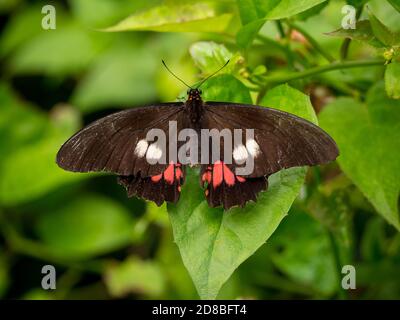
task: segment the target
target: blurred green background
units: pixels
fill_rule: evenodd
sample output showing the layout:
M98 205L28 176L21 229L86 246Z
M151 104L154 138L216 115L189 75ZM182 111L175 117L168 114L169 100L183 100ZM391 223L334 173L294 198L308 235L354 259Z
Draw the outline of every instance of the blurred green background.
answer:
M358 9L358 19L371 21L371 25L357 33L343 30L334 36L324 34L341 28L343 1L178 1L88 0L46 1L0 0L0 297L7 299L199 299L193 280L201 292L188 252L196 255L201 248L182 245L177 236L181 222L174 220L172 229L166 206L159 207L138 199L127 199L125 190L116 183L116 177L104 174L72 174L59 169L55 163L55 156L62 143L85 124L115 111L148 103L173 101L181 97L186 89L161 66L161 58L188 83L194 83L214 71L230 57L231 62L221 75L209 81L204 88L205 97L228 101L257 102L304 113L307 106L313 107L319 117L320 125L334 137L342 151L338 161L329 165L310 169L296 199L282 200L282 207L290 208L289 214L279 223L287 212L282 208L268 235L263 233L253 248L232 264L232 275L219 292L218 299L400 299L400 227L398 205L400 186L400 69L398 61L399 1L347 1ZM41 267L47 264L55 265L57 272L57 290L47 292L41 288ZM357 272L357 290L341 290L341 267L347 264L354 265ZM42 7L48 3L56 7L56 30L42 29ZM267 212L259 206L247 210L247 214ZM361 62L357 68L346 65L346 61ZM252 235L252 227L243 220L247 234ZM171 219L181 211L170 208ZM383 21L391 32L386 32L379 21ZM325 66L334 66L331 72L324 72ZM343 34L359 41L344 40ZM102 32L111 25L114 32Z

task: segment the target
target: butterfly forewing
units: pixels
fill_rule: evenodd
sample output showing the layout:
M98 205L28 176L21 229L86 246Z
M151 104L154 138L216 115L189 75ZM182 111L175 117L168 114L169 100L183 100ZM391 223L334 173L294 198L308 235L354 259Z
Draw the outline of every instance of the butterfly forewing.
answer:
M271 108L250 105L214 102L206 102L204 108L204 124L221 130L225 128L232 130L239 128L243 130L243 143L235 146L232 140L233 149L231 170L241 166L235 162L235 155L250 155L254 157L254 170L246 176L251 177L268 176L282 169L298 166L309 166L327 163L334 160L338 155L338 149L332 138L319 127L306 120L291 114ZM254 129L254 138L246 140L245 129ZM223 155L223 149L220 154Z
M158 174L165 170L168 164L160 164L150 165L146 158L146 151L148 150L150 143L145 141L147 133L151 128L160 128L168 135L169 128L168 127L169 121L175 121L179 124L184 125L183 103L169 103L155 106L150 106L122 111L100 119L84 128L69 139L61 148L57 155L57 164L62 168L71 171L79 172L102 171L110 172L125 176L141 174L142 177Z
M168 103L154 106L150 106L122 111L100 119L84 128L68 140L61 148L57 155L57 162L60 167L70 171L80 172L101 171L111 172L119 175L118 182L126 188L129 196L135 196L150 200L160 205L165 201L172 202L178 202L181 185L184 180L184 168L177 164L171 163L167 152L169 148L169 124L174 121L177 126L176 131L188 126L187 115L183 112L184 108L183 103ZM166 137L165 146L154 144L146 139L147 133L155 128L164 132ZM165 162L150 163L149 158L160 157L165 152Z

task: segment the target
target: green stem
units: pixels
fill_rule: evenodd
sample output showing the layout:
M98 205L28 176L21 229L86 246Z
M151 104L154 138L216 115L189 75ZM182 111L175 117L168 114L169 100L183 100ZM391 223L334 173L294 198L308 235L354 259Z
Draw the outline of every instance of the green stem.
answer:
M345 38L347 39L344 39L340 49L340 58L341 60L345 60L347 58L350 45L351 41L351 39L349 38Z
M345 60L347 58L349 50L350 45L352 40L349 38L345 38L347 39L344 39L340 49L340 58L341 60ZM356 21L358 21L361 15L363 10L363 6L357 10L356 15Z
M276 20L276 23L278 31L281 37L281 38L285 38L286 37L282 24L280 20Z
M329 237L330 242L333 255L338 279L338 282L341 283L342 275L342 263L341 261L339 249L337 245L336 240L332 232L328 230L327 232ZM347 293L339 284L338 288L339 298L342 299L346 299L347 297Z
M288 65L289 65L291 69L294 69L294 59L295 59L292 51L290 47L290 42L284 29L282 24L280 20L276 20L276 22L277 28L281 38L284 42L285 43L284 45L287 58Z
M264 78L264 85L260 88L260 92L257 99L257 102L261 101L261 100L266 93L268 89L271 85L276 85L281 83L285 83L290 81L304 78L330 71L346 69L353 68L373 66L383 66L385 62L382 60L373 59L369 60L348 61L344 62L336 62L328 65L320 66L312 68L299 72L293 72L289 74L279 75L275 75L268 77Z
M384 61L382 60L372 59L370 60L347 61L345 62L337 62L327 65L315 67L299 72L282 75L278 75L272 76L265 78L265 82L264 85L266 86L270 84L283 83L294 80L299 79L305 78L310 76L327 72L335 70L339 70L353 68L384 65Z
M291 28L295 29L303 35L316 51L322 55L328 62L334 62L336 59L317 42L306 30L299 26L288 21L287 23Z

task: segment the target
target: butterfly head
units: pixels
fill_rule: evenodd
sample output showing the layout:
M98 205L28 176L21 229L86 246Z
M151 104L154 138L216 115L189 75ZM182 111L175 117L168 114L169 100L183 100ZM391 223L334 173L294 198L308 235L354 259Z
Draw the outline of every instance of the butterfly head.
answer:
M188 96L188 100L191 101L201 101L201 96L202 92L201 89L195 88L190 88L187 92Z

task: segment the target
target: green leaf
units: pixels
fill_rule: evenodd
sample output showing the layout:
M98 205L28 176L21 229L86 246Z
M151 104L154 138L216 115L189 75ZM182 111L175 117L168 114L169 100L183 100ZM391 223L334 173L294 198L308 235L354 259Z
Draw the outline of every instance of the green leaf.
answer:
M179 247L183 261L191 276L201 298L206 299L214 299L222 286L238 266L250 256L270 237L286 214L304 182L306 168L292 168L277 173L269 177L269 186L268 191L260 194L257 203L250 203L244 208L234 208L226 212L219 208L210 208L205 200L204 191L200 188L198 173L194 170L189 170L179 203L168 207L169 214L173 229L175 241ZM278 108L307 118L311 120L315 119L310 101L300 105L297 101L302 94L296 90L285 86L280 86L269 91L263 100L262 104ZM214 91L209 94L208 89L204 89L204 93L214 100L225 101L231 101L227 97L235 97L235 101L239 100L239 90L234 80L226 75L214 78L215 82L209 85ZM240 100L247 102L249 96L247 92Z
M195 4L169 5L163 5L155 7L143 12L135 14L125 19L113 26L103 30L108 32L125 31L143 31L174 32L212 32L217 33L224 32L227 28L232 17L231 13L218 13L213 7L206 3L193 3Z
M65 171L59 168L55 162L56 153L62 144L68 138L76 131L79 121L74 114L70 114L69 111L63 111L53 123L45 122L46 127L41 134L40 139L31 140L31 143L25 145L25 142L14 149L10 147L9 152L1 161L0 172L2 178L0 181L0 203L10 206L33 200L62 185L70 182L89 177L91 175L80 175ZM13 118L18 123L15 127L16 134L24 133L22 137L28 142L30 138L25 134L39 129L29 128L33 124L28 121L33 118L24 116L21 118ZM9 135L14 136L14 132L8 131ZM16 136L14 141L21 138ZM4 144L0 140L0 145ZM21 120L27 121L21 123ZM14 126L14 122L10 124Z
M292 88L289 85L285 84L276 87L268 92L267 93L264 98L261 102L262 105L278 109L289 112L304 118L314 123L318 123L317 115L316 116L312 105L308 96L297 90Z
M207 101L225 101L251 104L252 100L249 91L242 82L241 82L233 76L228 74L225 74L217 76L211 78L204 83L202 87L204 100ZM227 84L229 84L229 89L226 88Z
M266 18L275 20L280 19L287 18L297 14L305 11L326 1L327 0L273 0L275 1L270 1L276 4L266 12ZM264 2L267 6L268 6L268 2Z
M243 26L251 22L260 18L257 7L257 5L254 0L237 0L237 5L239 9L240 18Z
M165 280L164 275L160 267L155 263L151 261L143 261L135 257L130 257L123 262L118 264L114 263L107 268L105 275L105 283L110 294L114 297L122 297L130 293L134 293L144 295L148 297L159 297L165 288Z
M337 278L335 262L331 249L330 241L327 233L320 224L305 213L295 211L290 213L288 218L283 221L281 226L273 236L270 241L271 249L271 258L277 268L282 272L298 282L312 288L320 294L326 297L331 295L337 290L339 282Z
M14 153L4 161L1 169L2 177L0 184L0 202L5 205L10 206L30 201L35 199L60 186L83 178L83 175L79 175L61 170L55 163L55 156L59 148L66 139L47 139L39 143L22 149Z
M72 104L75 105L84 112L92 112L103 108L112 106L119 107L126 107L146 103L153 100L156 95L156 90L154 84L154 74L156 70L160 65L159 61L154 59L154 56L148 54L149 49L147 46L141 49L134 45L117 45L104 55L98 58L93 66L79 84L72 98Z
M133 12L144 7L148 7L157 2L156 0L138 1L124 0L120 0L117 2L113 0L70 0L69 2L74 16L84 23L91 27L103 27L117 22L125 17L127 12Z
M352 222L354 209L357 205L354 203L360 199L362 206L371 207L365 204L365 198L360 192L351 185L351 180L347 178L343 173L328 181L324 181L323 185L318 186L318 190L313 190L309 187L310 195L307 199L307 213L322 224L334 237L339 251L340 250L342 262L350 261L350 254L352 242ZM348 196L347 192L351 192L351 205Z
M168 227L163 234L160 244L157 251L156 258L159 262L162 268L164 273L168 279L168 299L197 299L198 297L196 290L184 265L183 264L178 248L174 242L167 211L165 215L168 221Z
M63 25L57 26L57 30L42 30L34 37L25 41L25 42L11 58L9 68L14 73L34 73L54 75L68 75L75 74L87 67L102 45L102 39L93 31L88 31L74 24Z
M255 0L238 0L239 10L243 26L236 35L236 41L239 47L244 48L248 47L252 42L264 24L268 20L276 20L286 18L308 10L325 2L327 0L307 0L303 1L293 0L273 0L268 2L266 1L263 2Z
M308 19L321 13L321 11L325 9L325 7L330 3L327 1L325 2L323 2L307 10L300 13L295 17L296 19L304 21Z
M320 116L321 126L330 133L337 143L340 151L340 155L337 160L342 170L366 196L378 212L391 224L400 230L398 206L398 199L400 187L400 164L399 160L400 154L400 104L382 95L383 88L380 86L370 92L367 106L348 98L341 98L325 107Z
M370 11L367 13L369 14L369 18L372 29L373 32L377 39L385 45L387 46L391 46L395 45L398 40L393 32L384 24Z
M254 76L262 76L266 74L267 73L267 69L265 65L259 65L257 66L252 70L251 75Z
M41 6L31 6L12 15L9 21L4 28L3 31L0 43L0 56L10 55L13 51L25 42L28 41L43 30L41 27L41 21L42 17L39 13L41 12Z
M211 42L201 41L193 44L190 48L190 52L191 56L194 61L196 66L201 69L203 73L208 74L214 72L219 68L226 63L226 61L232 58L232 54L224 45ZM227 71L223 69L222 71Z
M1 111L0 124L0 164L13 152L24 146L32 144L41 139L45 134L48 128L48 122L44 113L42 113L24 104L19 100L8 86L4 84L0 84L0 107Z
M310 9L328 0L272 0L268 1L252 0L238 0L238 4L242 21L243 23L243 18L246 24L255 19L262 18L273 20L287 18L305 11Z
M274 175L269 178L269 191L260 195L256 204L249 204L243 209L231 209L228 213L220 209L210 209L204 198L204 194L199 185L198 173L190 171L182 191L182 196L178 205L169 209L170 217L174 233L175 240L180 250L183 261L193 280L201 298L206 299L214 299L222 286L238 266L250 256L270 237L286 214L296 196L303 182L305 170L297 168L283 171Z
M386 67L385 76L385 86L388 96L394 99L400 99L400 63L398 62L392 62Z
M399 12L400 12L400 0L388 0L388 1L393 7L394 8Z
M400 25L398 22L400 17L400 13L394 9L392 5L387 1L375 0L369 0L368 3L368 7L374 14L376 16L392 31L396 32L400 32Z
M48 250L58 256L67 259L80 259L106 253L117 249L130 243L133 227L133 222L127 209L111 199L105 197L94 195L85 195L83 197L66 202L57 209L42 213L39 217L36 227L36 232L45 244Z
M239 9L240 16L243 27L240 29L236 35L236 41L239 47L244 48L248 47L254 39L256 35L267 20L261 18L263 18L265 14L259 7L258 1L250 0L237 0L237 4Z
M243 61L243 57L239 53L234 54L227 49L224 45L213 42L200 41L202 42L197 42L190 46L190 54L195 64L201 71L202 75L207 76L213 73L217 70L221 68L228 60L230 60L229 64L219 72L219 74L230 73L234 73L242 66L240 65Z
M376 38L372 30L371 24L369 20L364 20L362 21L358 21L355 29L345 29L341 28L339 29L325 34L329 36L333 36L337 37L348 38L354 40L362 41L379 48L384 47L384 44Z
M254 39L257 35L260 30L263 26L266 21L265 19L260 19L251 22L242 27L238 32L236 36L236 41L238 46L242 48L245 48L252 44L252 43Z

